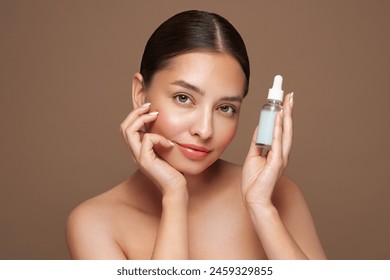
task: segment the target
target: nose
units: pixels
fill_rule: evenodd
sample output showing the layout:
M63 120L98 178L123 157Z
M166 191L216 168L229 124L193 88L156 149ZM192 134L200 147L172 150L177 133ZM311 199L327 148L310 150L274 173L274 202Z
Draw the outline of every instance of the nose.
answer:
M190 130L191 135L197 136L203 140L206 140L212 137L213 131L213 113L208 110L203 110L194 116L194 120Z

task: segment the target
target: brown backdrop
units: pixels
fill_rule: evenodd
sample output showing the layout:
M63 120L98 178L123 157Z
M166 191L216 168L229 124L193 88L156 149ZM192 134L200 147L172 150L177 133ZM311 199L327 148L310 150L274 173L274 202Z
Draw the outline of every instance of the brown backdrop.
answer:
M248 148L248 143L258 120L258 113L275 74L283 74L285 91L295 91L295 133L293 149L287 173L299 183L307 197L328 257L332 259L390 259L390 190L388 181L390 132L387 123L390 119L389 101L390 37L390 1L309 1L178 1L23 1L1 0L0 5L0 115L1 132L0 259L69 259L64 238L64 226L67 215L77 204L108 189L126 178L134 169L119 133L119 124L131 109L131 76L138 68L143 48L152 31L164 20L177 12L188 9L203 9L220 13L229 19L240 31L246 42L251 60L252 76L249 94L245 102L236 139L223 158L242 164Z

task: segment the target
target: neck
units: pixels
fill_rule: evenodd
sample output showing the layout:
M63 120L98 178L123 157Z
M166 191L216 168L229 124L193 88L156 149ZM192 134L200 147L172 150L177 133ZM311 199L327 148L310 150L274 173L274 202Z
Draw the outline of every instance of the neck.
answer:
M210 190L210 186L213 185L213 181L217 178L221 168L222 162L221 160L218 160L215 162L205 170L202 173L194 175L184 174L187 183L187 187L190 197L195 195L199 195L206 192Z
M183 174L185 178L187 183L187 187L190 198L194 196L197 196L210 191L210 187L215 179L215 178L219 177L218 175L220 171L223 161L218 160L209 167L201 173L196 175L188 174ZM134 174L134 178L138 181L140 185L144 185L143 186L144 191L149 190L149 194L151 195L153 194L157 196L162 195L158 189L149 178L144 175L141 170L137 170Z

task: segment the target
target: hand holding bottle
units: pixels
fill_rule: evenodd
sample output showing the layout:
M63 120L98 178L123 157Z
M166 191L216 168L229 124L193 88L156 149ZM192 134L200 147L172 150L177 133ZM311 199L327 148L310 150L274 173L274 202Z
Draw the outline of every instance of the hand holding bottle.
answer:
M285 97L283 110L278 110L275 114L274 124L272 128L272 143L264 143L259 146L259 136L263 131L259 130L267 127L267 125L259 126L254 133L250 149L243 168L242 183L242 190L244 202L247 207L257 206L266 207L272 206L271 200L274 187L281 176L287 164L293 135L292 120L293 92ZM264 155L263 149L266 149L266 154ZM279 90L281 91L281 80ZM275 81L279 79L277 75Z

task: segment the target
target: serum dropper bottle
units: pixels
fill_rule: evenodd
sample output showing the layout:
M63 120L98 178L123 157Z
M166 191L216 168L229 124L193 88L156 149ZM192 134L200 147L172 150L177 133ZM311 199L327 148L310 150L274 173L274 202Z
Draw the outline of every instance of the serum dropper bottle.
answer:
M273 134L274 125L276 114L283 108L282 105L284 91L282 89L282 85L283 79L281 75L276 75L274 79L273 85L268 94L267 102L262 108L260 114L259 125L256 142L256 145L267 150L271 149Z

